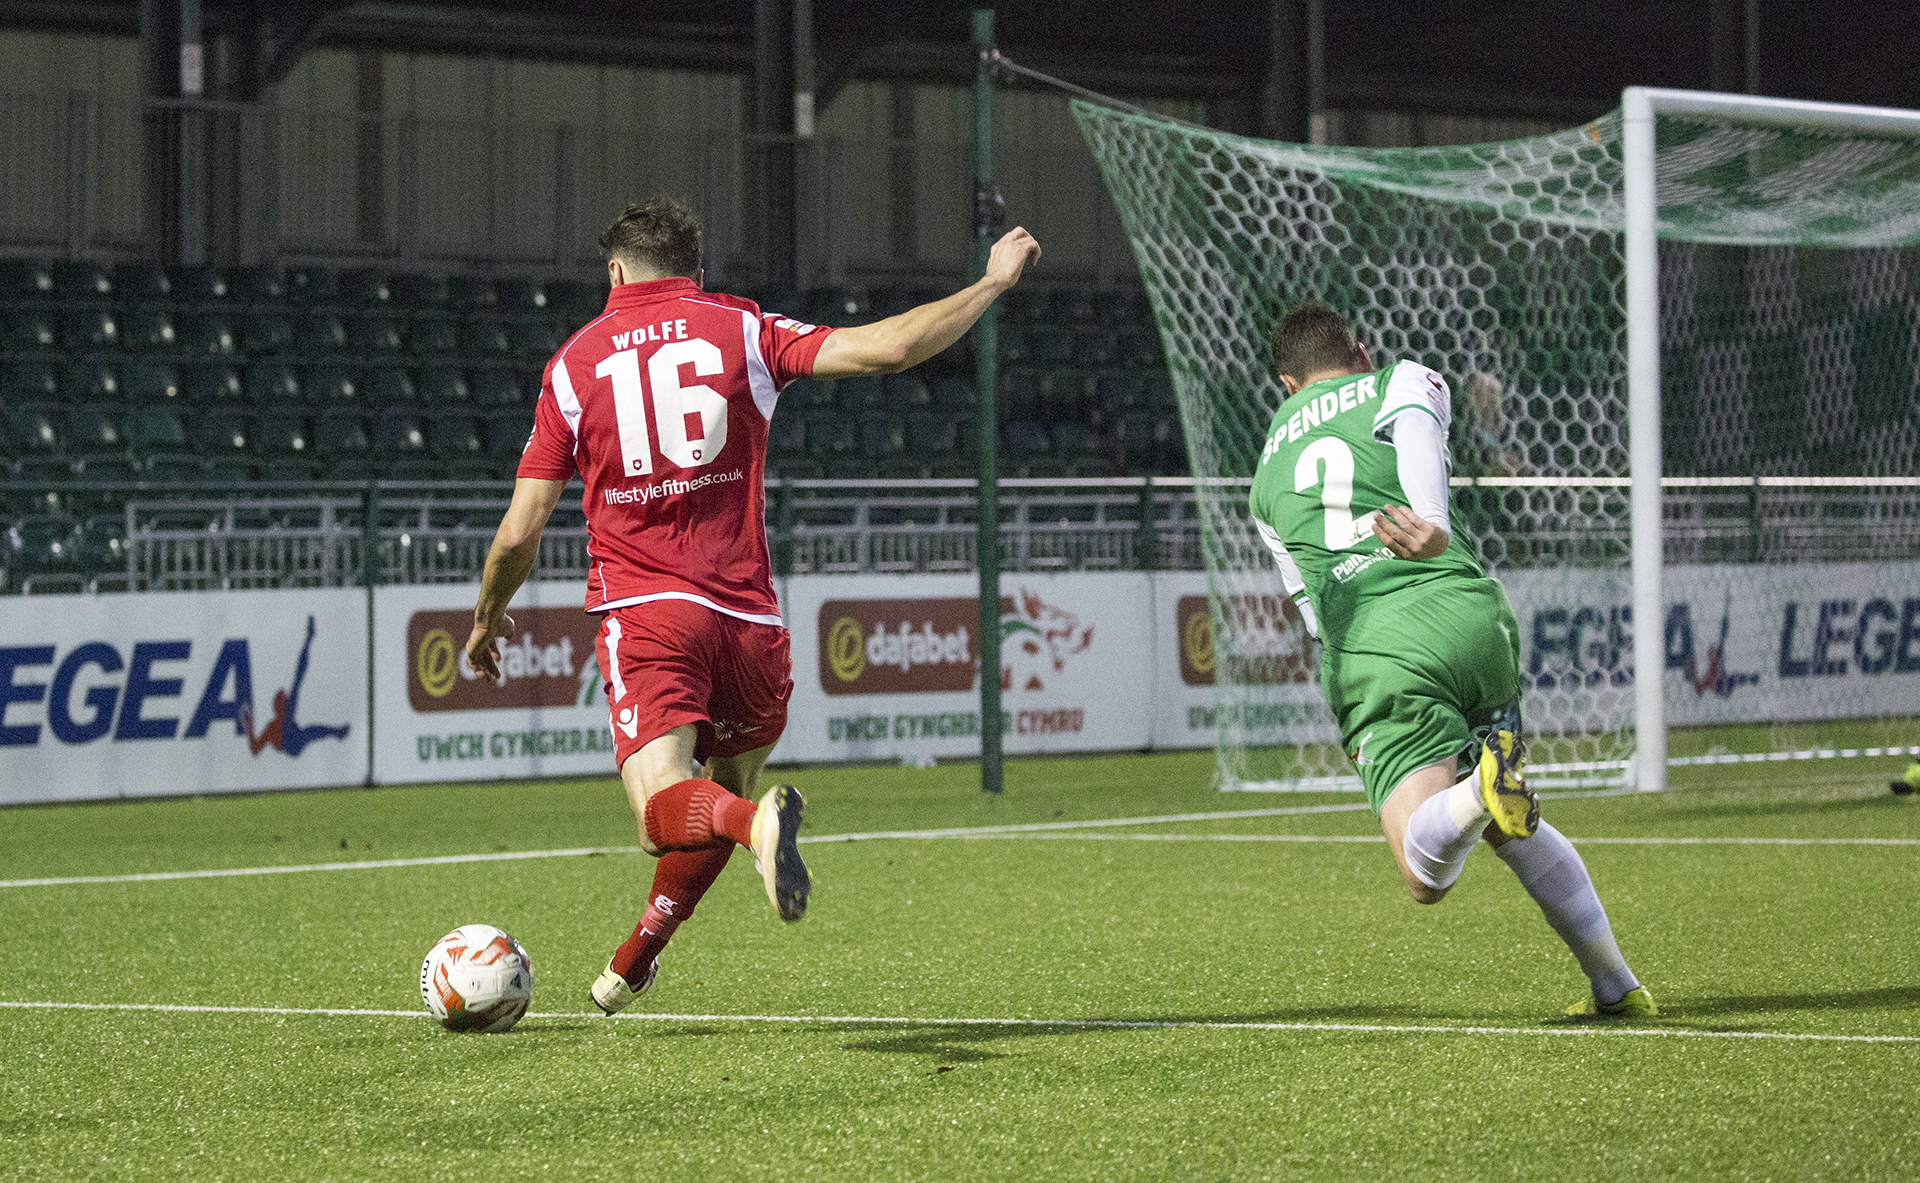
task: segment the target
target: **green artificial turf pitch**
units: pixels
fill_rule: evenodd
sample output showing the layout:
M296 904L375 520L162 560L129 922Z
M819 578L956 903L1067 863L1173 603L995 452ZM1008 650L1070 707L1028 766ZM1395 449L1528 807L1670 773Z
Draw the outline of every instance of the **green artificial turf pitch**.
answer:
M1208 754L1013 762L1002 799L982 798L973 765L792 771L809 798L808 835L994 826L1269 808L1317 812L948 838L869 838L805 846L818 886L806 921L782 927L741 854L677 937L641 1013L609 1020L590 1010L585 989L642 908L652 863L631 852L297 873L0 888L6 972L0 1003L98 1004L109 1009L0 1008L0 1179L42 1179L1330 1179L1914 1179L1920 1167L1920 799L1886 791L1902 761L1842 760L1696 771L1668 795L1549 799L1543 812L1581 845L1627 954L1666 1011L1648 1030L1572 1027L1554 1018L1586 983L1508 871L1483 847L1447 901L1427 909L1408 901L1370 815L1337 795L1221 795L1208 790ZM583 782L405 788L0 810L0 880L111 875L634 845L631 817L612 779ZM424 1017L416 966L436 937L467 921L500 924L525 942L536 962L535 1012L507 1036L450 1035ZM397 1011L400 1015L110 1009L122 1004ZM1896 843L1635 843L1602 838L1898 839Z

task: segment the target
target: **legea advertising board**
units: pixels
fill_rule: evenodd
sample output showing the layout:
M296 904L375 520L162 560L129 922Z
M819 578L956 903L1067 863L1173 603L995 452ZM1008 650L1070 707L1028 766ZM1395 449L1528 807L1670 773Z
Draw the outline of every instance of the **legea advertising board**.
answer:
M366 594L352 589L36 597L8 597L0 622L0 800L8 803L362 784L368 776Z

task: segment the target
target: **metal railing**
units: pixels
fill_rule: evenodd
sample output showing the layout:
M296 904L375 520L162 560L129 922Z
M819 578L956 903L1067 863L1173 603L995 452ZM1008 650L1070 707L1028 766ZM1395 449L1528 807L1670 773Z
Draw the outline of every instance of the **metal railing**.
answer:
M120 512L73 523L62 552L36 561L25 545L26 520L0 533L0 589L17 595L64 591L162 591L470 582L477 579L512 486L418 481L238 492L229 489L126 489ZM1920 478L1669 478L1666 483L1666 559L1671 564L1872 561L1920 559ZM767 485L767 538L778 574L964 572L976 566L976 490L972 480L791 480ZM1203 569L1200 506L1192 478L1006 479L1000 482L1002 568L1021 572ZM1624 565L1628 538L1625 478L1455 478L1454 513L1492 568ZM583 578L588 564L586 527L576 497L568 494L544 532L537 571L555 579ZM75 488L70 493L100 496L101 488Z

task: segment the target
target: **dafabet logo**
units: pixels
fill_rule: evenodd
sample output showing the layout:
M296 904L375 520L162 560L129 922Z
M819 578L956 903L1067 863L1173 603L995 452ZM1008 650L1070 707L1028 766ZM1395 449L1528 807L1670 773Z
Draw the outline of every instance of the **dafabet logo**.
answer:
M1213 686L1220 665L1226 665L1239 685L1266 685L1309 682L1315 679L1315 662L1311 644L1296 606L1284 595L1228 595L1222 602L1227 624L1238 643L1226 655L1217 650L1207 596L1201 595L1180 596L1174 611L1182 682L1190 686Z
M502 677L497 683L481 678L468 664L464 649L474 623L471 610L415 612L408 621L408 701L416 712L579 706L598 701L602 682L594 649L599 620L576 609L529 608L513 610L514 636L500 643Z
M820 684L828 695L967 691L973 687L978 657L978 607L974 598L948 598L826 601L819 610Z

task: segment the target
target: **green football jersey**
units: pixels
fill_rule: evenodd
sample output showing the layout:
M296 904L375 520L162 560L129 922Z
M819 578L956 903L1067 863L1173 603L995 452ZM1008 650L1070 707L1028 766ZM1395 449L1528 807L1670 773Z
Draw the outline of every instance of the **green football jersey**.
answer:
M1430 414L1445 431L1450 419L1450 397L1445 383L1436 372L1413 362L1401 362L1370 374L1351 375L1314 383L1285 400L1273 418L1250 493L1250 509L1265 536L1284 545L1283 575L1289 558L1298 573L1286 582L1304 585L1324 644L1341 649L1359 602L1439 579L1485 575L1456 522L1446 552L1431 560L1397 559L1371 532L1372 518L1385 506L1410 504L1399 481L1396 450L1390 442L1391 423L1401 415Z

